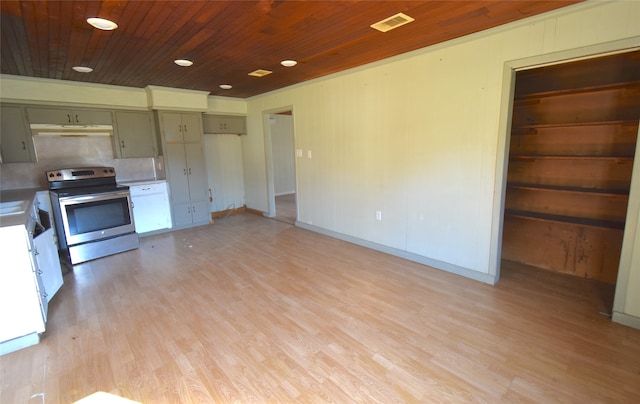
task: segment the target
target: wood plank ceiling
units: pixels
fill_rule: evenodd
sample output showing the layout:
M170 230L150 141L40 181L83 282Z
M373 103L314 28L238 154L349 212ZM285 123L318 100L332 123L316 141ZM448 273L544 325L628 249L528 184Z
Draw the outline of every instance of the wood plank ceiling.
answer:
M577 3L583 0L523 1L255 1L128 1L118 0L84 1L19 1L1 0L1 73L5 74L136 87L154 85L208 91L215 95L245 98L393 56L520 19ZM369 25L400 12L410 15L415 21L384 34L373 29ZM85 20L90 17L107 18L119 24L115 31L103 31L92 28ZM272 70L272 74L258 79L247 74L258 69ZM190 67L179 67L172 62L179 58L191 59L195 64ZM298 66L287 68L279 65L284 58L298 60ZM88 66L95 70L91 73L76 73L72 66ZM221 90L220 84L231 84L233 89Z

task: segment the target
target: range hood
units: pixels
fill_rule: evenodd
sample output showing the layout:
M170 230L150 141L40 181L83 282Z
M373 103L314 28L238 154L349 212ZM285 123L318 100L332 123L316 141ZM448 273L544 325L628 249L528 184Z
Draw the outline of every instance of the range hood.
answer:
M72 125L50 124L30 124L30 127L34 136L107 136L112 136L113 132L113 125Z

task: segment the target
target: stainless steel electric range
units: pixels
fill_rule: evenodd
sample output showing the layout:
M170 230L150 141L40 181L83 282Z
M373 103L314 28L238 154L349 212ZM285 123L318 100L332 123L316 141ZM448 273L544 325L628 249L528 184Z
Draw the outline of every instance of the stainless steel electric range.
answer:
M61 255L72 264L76 264L139 247L139 240L135 228L129 186L117 185L114 167L83 167L54 170L46 172Z

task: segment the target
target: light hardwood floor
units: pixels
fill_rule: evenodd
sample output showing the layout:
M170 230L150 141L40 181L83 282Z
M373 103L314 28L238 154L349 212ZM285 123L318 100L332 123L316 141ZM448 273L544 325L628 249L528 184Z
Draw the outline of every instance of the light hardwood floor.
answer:
M275 197L276 215L274 219L287 223L291 224L295 224L297 218L296 199L296 194L295 193L291 194L280 195Z
M608 309L599 284L512 265L494 287L343 242L256 215L238 214L216 220L214 225L143 238L139 249L82 264L65 276L65 284L51 302L47 332L39 345L0 357L0 403L70 403L99 390L146 403L235 402L471 402L640 402L640 331L615 324L598 312Z

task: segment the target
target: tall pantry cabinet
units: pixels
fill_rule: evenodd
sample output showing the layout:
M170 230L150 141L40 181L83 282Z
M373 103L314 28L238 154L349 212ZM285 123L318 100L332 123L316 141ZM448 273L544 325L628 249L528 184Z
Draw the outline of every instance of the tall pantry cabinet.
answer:
M173 220L175 228L183 228L206 224L210 222L210 214L208 206L208 189L202 142L202 115L197 113L159 112L157 120L162 143L166 174L169 185Z

